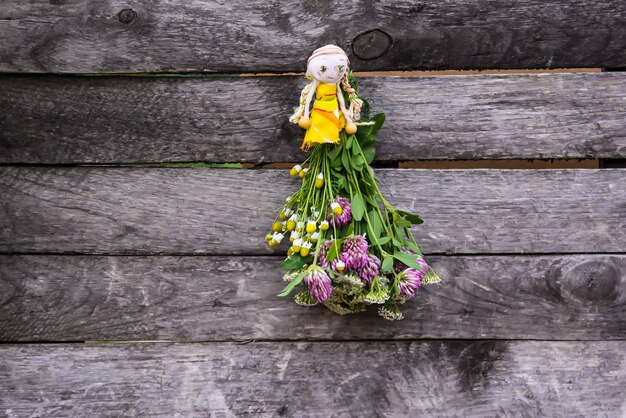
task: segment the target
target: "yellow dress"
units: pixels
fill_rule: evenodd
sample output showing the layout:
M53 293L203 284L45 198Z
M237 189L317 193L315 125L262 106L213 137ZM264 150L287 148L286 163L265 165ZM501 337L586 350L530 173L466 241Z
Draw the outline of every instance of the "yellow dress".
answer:
M320 83L316 90L316 99L311 112L310 125L306 132L304 140L301 149L306 150L315 144L322 143L337 143L339 140L339 133L345 126L345 119L343 114L340 110L337 98L337 85Z

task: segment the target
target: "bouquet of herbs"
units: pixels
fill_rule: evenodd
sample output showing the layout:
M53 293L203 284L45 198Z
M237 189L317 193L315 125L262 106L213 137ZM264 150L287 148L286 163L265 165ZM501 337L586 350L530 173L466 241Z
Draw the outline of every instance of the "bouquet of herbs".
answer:
M336 104L332 104L332 84L317 82L316 73L321 79L328 69L325 65L312 66L310 58L309 73L313 73L313 83L318 98L309 119L307 98L312 96L305 87L300 105L291 120L307 129L304 148L310 150L307 159L290 170L290 174L302 180L302 186L285 200L266 238L268 245L277 246L284 241L288 242L287 259L281 264L287 271L283 279L289 283L278 296L286 296L295 290L295 303L306 306L321 304L337 314L363 312L370 303L379 306L378 313L386 319L395 320L403 317L398 305L415 296L420 285L438 282L439 278L426 262L409 228L423 222L418 215L397 209L383 197L370 164L374 159L377 134L386 119L383 113L370 117L360 118L340 103L356 101L358 110L366 103L358 94L356 81L348 70L337 83ZM342 109L343 114L332 120L325 112L333 106ZM340 74L341 64L336 64L336 73ZM313 53L313 58L326 55Z

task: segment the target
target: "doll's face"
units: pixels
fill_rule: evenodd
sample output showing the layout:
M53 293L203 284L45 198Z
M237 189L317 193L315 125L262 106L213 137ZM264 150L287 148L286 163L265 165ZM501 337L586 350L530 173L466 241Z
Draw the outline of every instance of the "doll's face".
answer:
M335 84L344 76L348 68L348 59L342 54L324 54L316 57L311 60L308 66L307 71L311 76L322 83Z

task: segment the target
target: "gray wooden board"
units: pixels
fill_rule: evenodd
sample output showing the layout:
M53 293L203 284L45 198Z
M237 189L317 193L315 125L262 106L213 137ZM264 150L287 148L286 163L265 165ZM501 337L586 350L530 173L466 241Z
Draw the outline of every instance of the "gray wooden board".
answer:
M300 186L300 179L290 177L287 170L252 170L197 168L96 168L0 167L0 252L155 254L283 254L286 248L269 249L263 240L286 196ZM587 253L623 252L626 247L626 169L596 170L377 170L383 194L400 209L420 213L427 222L414 228L415 235L426 253Z
M442 277L442 283L423 287L415 298L401 306L405 320L389 322L377 316L375 304L363 315L337 316L320 306L307 308L296 305L291 299L276 296L284 286L279 257L254 257L18 256L0 256L0 341L166 340L175 341L243 341L252 339L273 340L321 340L454 338L471 339L626 339L626 255L549 255L545 256L478 256L428 257L428 261Z
M39 73L166 72L215 71L220 72L302 71L312 49L328 43L335 43L346 49L355 69L362 70L416 69L606 67L626 66L626 3L616 0L571 0L565 5L559 0L531 0L513 3L484 0L460 0L416 3L408 0L303 2L292 0L277 2L240 0L225 2L194 2L157 0L128 2L118 0L60 1L35 0L26 4L21 0L3 0L0 18L0 71Z
M522 341L371 342L277 342L240 345L229 343L190 344L50 345L0 346L0 406L7 416L213 416L367 417L430 416L455 417L515 416L524 417L618 417L624 414L623 389L626 385L626 341L562 342Z
M0 110L0 163L33 163L37 164L159 162L168 161L253 162L299 161L305 156L298 148L305 132L287 121L305 82L304 77L260 77L254 78L74 77L0 76ZM374 112L385 112L388 119L380 134L377 150L377 160L540 158L626 158L626 73L564 73L558 74L492 75L419 77L364 77L360 79L361 93L370 100Z

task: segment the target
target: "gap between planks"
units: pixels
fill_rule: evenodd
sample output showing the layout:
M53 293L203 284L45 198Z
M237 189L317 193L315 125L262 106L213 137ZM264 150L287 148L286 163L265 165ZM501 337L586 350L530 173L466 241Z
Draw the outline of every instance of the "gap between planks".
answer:
M502 160L483 159L479 160L429 160L373 162L372 168L423 169L551 169L594 169L603 168L626 167L626 160L611 160L610 164L606 164L605 159L534 159L530 160L520 159L510 159ZM258 163L245 163L229 162L219 163L195 161L186 161L184 162L176 162L124 163L48 164L0 163L0 166L23 167L99 167L106 168L110 167L167 168L219 168L242 169L289 169L296 163L288 162Z
M167 340L163 339L153 340L101 340L67 341L44 340L40 341L1 341L0 346L29 346L52 345L64 346L73 345L98 346L105 345L130 345L134 344L173 345L209 345L230 344L241 345L275 343L303 343L320 344L335 343L339 344L350 343L401 343L442 342L474 343L479 342L576 342L584 343L589 342L613 342L626 341L626 338L608 339L577 339L567 338L547 340L543 338L479 338L475 339L442 337L438 338L427 337L423 338L400 338L396 339L382 338L357 338L346 340L320 338L316 339L309 339L305 338L297 339L276 338L238 339L206 340Z

